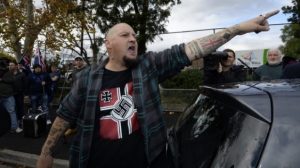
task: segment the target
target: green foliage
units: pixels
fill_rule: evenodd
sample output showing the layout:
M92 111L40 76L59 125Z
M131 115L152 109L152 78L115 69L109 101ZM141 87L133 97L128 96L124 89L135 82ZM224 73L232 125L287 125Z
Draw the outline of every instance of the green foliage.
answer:
M292 14L291 17L287 18L289 19L287 20L293 24L287 25L282 29L282 34L281 36L282 40L285 44L283 51L285 55L297 58L300 58L300 12L300 0L292 0L293 6L286 6L282 7L283 13L286 14Z
M3 42L3 48L9 48L14 53L17 60L21 59L22 55L32 56L32 53L35 43L39 36L46 36L44 44L49 48L47 49L58 50L65 45L70 48L80 47L79 44L76 45L72 43L78 43L79 39L74 32L75 28L82 29L83 25L86 31L91 29L84 23L88 22L89 24L87 17L81 13L75 15L69 12L77 8L77 1L65 0L66 1L56 0L40 0L43 5L42 7L35 7L34 0L20 0L16 1L10 0L1 0L0 4L0 38Z
M16 59L14 57L3 51L0 51L0 58L3 59L9 60L12 61L16 61Z
M165 88L172 88L189 89L197 89L199 85L201 85L203 82L203 73L201 70L197 69L188 69L181 72L181 73L165 81L160 85Z
M292 14L292 16L288 18L288 21L292 23L298 23L299 25L300 21L300 0L292 0L292 2L293 6L286 6L282 7L283 13L286 14Z
M170 15L170 11L172 7L176 4L181 4L180 0L167 0L151 1L147 0L141 1L129 1L103 0L101 1L96 1L94 8L96 12L95 19L97 23L99 28L102 32L106 32L112 26L117 23L123 22L127 23L133 27L136 32L138 36L139 53L142 53L146 51L146 42L153 42L154 38L159 34L166 32L165 26L168 20L167 19Z

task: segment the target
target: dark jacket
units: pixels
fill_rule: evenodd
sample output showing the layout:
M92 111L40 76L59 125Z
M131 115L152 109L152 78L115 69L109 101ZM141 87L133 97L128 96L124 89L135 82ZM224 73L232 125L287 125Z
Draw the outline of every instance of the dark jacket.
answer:
M32 72L34 73L29 74L28 79L28 94L31 95L40 95L45 94L47 93L47 89L49 89L50 80L51 80L48 73L43 73L43 72L39 74ZM47 82L46 83L43 87L42 82L43 81Z
M15 93L13 87L13 86L15 79L14 74L13 76L12 72L9 71L5 73L2 77L0 81L0 97L6 97L13 96Z
M214 69L204 68L204 79L203 83L206 85L210 85L227 83L238 82L244 81L246 78L246 71L243 70L243 66L241 66L233 65L230 69L229 71L219 73L217 70L218 69Z
M14 74L15 80L13 84L14 90L16 94L21 93L27 92L26 91L28 84L28 80L25 74L25 73L18 71L17 74Z
M61 74L59 70L57 70L57 71L49 73L50 80L51 78L50 85L51 89L49 89L49 91L53 91L56 90L57 86L61 76ZM57 80L55 81L52 80L53 77L57 77Z
M300 78L300 63L293 63L295 64L291 64L287 65L283 71L283 73L282 78L285 79Z

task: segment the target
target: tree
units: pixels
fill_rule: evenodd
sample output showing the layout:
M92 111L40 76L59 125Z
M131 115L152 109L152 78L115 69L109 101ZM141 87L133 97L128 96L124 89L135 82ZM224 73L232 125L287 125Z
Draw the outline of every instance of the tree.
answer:
M289 25L284 26L284 27L282 30L282 34L281 36L282 40L285 44L283 51L285 55L290 56L297 58L300 58L300 12L300 0L292 0L293 6L286 6L282 7L283 13L286 14L292 14L291 17L288 18L288 21L292 23Z
M83 46L84 37L88 39L93 53L93 62L97 62L97 55L99 51L99 47L101 43L100 37L95 36L96 31L95 24L93 18L93 11L89 10L89 6L94 3L87 0L81 0L79 5L77 4L68 10L62 11L58 17L48 28L45 35L48 37L47 43L48 47L51 43L52 48L60 48L62 45L65 48L69 49L85 58L85 61L89 64L88 54L86 49Z
M14 57L13 57L9 54L5 52L0 50L0 59L5 59L10 61L14 61L15 60ZM0 67L3 68L8 68L6 67Z
M147 42L153 42L154 38L158 35L162 33L166 32L165 26L168 20L167 19L170 15L170 11L173 6L181 3L180 0L160 0L156 1L150 0L104 0L100 1L96 1L94 7L93 7L96 11L96 15L95 19L98 25L99 29L103 32L107 32L108 29L116 23L125 22L132 26L136 32L138 36L139 54L143 53L147 50L146 45Z
M61 36L57 37L57 31L60 34L67 34L68 31L72 31L72 27L76 22L73 20L78 20L78 18L71 18L79 15L67 15L71 11L77 8L77 5L75 1L67 0L46 0L42 1L44 5L40 8L36 8L33 3L33 0L2 0L0 3L1 12L0 13L0 38L4 41L5 47L10 48L14 53L18 61L21 59L22 55L27 55L31 57L34 45L39 36L44 34L46 38L45 44L51 49L60 49L61 45L61 41L65 40L65 36ZM58 21L61 24L57 24ZM63 37L63 40L59 39Z

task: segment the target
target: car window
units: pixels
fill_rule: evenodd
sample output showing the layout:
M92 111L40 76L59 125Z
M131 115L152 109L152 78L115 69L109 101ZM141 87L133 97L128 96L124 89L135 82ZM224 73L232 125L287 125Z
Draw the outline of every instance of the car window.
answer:
M248 167L255 167L258 163L269 129L269 124L266 123L251 116L232 105L223 103L216 99L200 94L194 104L189 108L178 126L177 132L178 150L180 158L179 163L180 167L188 168L223 167L221 168Z

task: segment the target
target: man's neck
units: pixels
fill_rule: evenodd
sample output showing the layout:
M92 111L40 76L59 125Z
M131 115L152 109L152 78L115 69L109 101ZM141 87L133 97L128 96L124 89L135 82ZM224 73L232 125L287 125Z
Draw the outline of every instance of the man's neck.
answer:
M123 71L127 69L129 69L125 66L120 64L113 63L109 61L105 66L106 69L113 71Z

